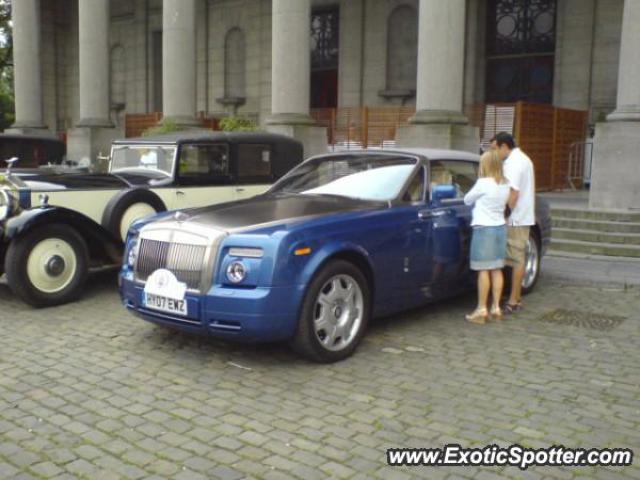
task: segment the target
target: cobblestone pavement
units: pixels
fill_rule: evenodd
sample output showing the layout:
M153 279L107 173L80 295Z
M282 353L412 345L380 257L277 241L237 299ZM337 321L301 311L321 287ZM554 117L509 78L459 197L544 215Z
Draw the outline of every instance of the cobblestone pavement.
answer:
M248 478L455 478L640 478L639 459L628 468L533 468L523 472L515 468L485 468L387 467L385 457L387 447L439 447L452 442L465 446L506 445L517 442L525 446L630 447L640 453L640 289L574 286L543 277L535 293L527 298L527 309L518 318L482 326L468 324L461 318L473 303L472 295L375 323L354 358L327 367L304 362L280 345L254 346L234 345L177 334L133 318L121 309L115 289L115 275L101 275L93 279L86 297L76 304L40 311L33 310L13 299L5 285L0 284L0 478L173 478L195 480L202 478ZM598 319L579 314L576 318L591 320L572 326L570 312L614 315L601 331Z

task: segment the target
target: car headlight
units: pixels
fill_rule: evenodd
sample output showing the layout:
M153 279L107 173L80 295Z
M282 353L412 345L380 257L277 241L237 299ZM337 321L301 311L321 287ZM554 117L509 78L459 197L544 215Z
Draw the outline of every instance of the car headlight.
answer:
M238 284L242 282L246 278L247 274L247 269L243 263L238 261L234 261L227 266L226 273L227 278L230 282L234 284Z
M229 256L252 258L261 258L265 255L262 248L238 247L232 247L229 251Z
M127 266L133 269L136 263L139 251L139 241L138 237L133 237L129 242L129 247L127 257Z
M13 205L13 198L5 189L0 189L0 221L7 219L10 215L12 211Z

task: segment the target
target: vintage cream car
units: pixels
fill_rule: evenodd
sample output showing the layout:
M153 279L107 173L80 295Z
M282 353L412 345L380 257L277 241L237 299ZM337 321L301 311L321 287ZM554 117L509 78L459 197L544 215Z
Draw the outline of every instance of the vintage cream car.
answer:
M6 273L9 286L15 294L31 305L41 307L65 303L74 299L80 294L90 267L120 264L123 242L129 227L134 221L159 212L240 200L263 192L276 180L302 161L302 145L289 137L262 133L229 133L205 131L190 131L154 137L120 140L113 143L108 174L93 174L47 170L19 170L19 158L6 172L0 172L0 274Z

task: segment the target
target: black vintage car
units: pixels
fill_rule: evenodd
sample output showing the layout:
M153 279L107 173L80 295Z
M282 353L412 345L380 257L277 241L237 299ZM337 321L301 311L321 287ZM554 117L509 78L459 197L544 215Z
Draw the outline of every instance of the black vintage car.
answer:
M65 164L66 146L62 140L52 136L25 135L19 134L0 134L0 135L0 159L8 159L14 157L20 158L20 168L34 168L50 166L59 166Z
M89 268L120 263L123 241L130 225L137 220L163 211L208 205L243 199L261 193L303 159L302 144L288 137L264 133L230 133L206 131L187 131L168 135L120 140L113 142L108 174L91 174L50 170L18 170L21 160L14 163L9 171L0 172L0 273L6 272L8 284L15 294L31 305L41 307L69 302L80 295Z

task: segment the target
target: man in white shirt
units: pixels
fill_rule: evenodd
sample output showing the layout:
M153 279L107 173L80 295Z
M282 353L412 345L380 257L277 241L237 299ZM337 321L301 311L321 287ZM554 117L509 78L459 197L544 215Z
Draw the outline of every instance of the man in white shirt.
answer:
M513 136L505 132L500 132L492 140L492 148L496 149L503 160L504 175L510 183L511 191L509 202L511 214L508 220L508 235L506 264L512 267L512 283L510 296L505 307L505 313L512 313L522 309L521 298L522 281L525 273L526 253L526 247L530 232L530 227L535 224L535 180L533 163L530 159L521 149L516 147Z

